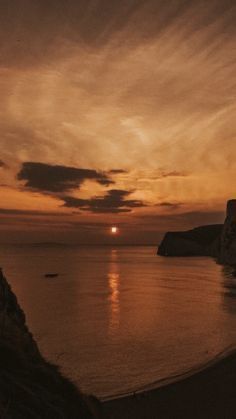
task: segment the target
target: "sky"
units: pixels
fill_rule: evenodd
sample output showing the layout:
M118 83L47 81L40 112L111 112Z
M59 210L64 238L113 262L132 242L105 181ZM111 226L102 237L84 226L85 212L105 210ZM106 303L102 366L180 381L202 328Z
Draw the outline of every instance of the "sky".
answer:
M39 242L44 241L97 244L102 243L157 244L165 231L191 228L198 225L223 222L227 199L235 198L236 150L236 56L235 52L236 26L236 5L234 0L92 0L2 0L0 4L0 194L0 242ZM111 237L109 228L113 225L119 226L118 237Z

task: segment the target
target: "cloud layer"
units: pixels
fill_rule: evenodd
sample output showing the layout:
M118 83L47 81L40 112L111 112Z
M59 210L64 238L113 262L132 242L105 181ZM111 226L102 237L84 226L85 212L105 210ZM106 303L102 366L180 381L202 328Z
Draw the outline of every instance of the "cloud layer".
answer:
M2 205L11 210L35 210L75 212L74 216L86 223L90 217L101 223L111 215L113 221L127 219L127 225L132 225L136 216L142 214L148 217L157 214L164 217L170 214L177 226L178 220L173 217L184 211L212 214L223 209L226 200L235 196L234 180L236 171L236 126L235 122L236 64L233 54L236 35L236 6L234 0L171 0L74 0L10 1L2 0L0 4L0 91L1 95L0 112L1 177L0 182Z

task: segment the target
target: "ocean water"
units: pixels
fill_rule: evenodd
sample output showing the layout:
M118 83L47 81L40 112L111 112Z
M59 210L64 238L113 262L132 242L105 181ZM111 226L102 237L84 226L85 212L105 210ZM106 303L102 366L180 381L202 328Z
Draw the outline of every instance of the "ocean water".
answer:
M26 314L28 325L39 345L41 351L47 359L61 366L61 370L85 391L103 397L136 390L169 377L186 372L216 357L218 353L236 345L236 280L229 269L223 268L208 258L164 258L156 256L156 247L92 247L47 245L23 246L0 246L0 263ZM44 274L50 272L59 272L58 278L45 278Z

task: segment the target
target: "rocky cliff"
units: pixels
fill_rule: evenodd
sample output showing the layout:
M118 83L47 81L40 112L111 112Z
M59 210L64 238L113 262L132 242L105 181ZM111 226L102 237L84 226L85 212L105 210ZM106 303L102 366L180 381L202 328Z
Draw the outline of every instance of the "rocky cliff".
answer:
M166 233L158 249L158 254L164 256L216 256L220 245L220 237L223 227L222 225L210 225L196 228L192 230L181 232L170 232Z
M219 261L223 264L236 265L236 200L230 200L227 204L227 211L226 218L221 236L220 243Z
M179 232L170 232L166 233L158 249L158 254L164 256L209 256L217 258L221 264L227 264L236 265L236 200L232 200L227 203L227 210L226 219L224 225L210 225L199 227L189 231Z
M85 397L70 381L63 377L55 366L45 361L39 351L38 347L26 325L25 316L16 299L1 270L0 271L0 418L9 419L34 419L38 418L59 419L92 419L101 415L99 402L93 397Z

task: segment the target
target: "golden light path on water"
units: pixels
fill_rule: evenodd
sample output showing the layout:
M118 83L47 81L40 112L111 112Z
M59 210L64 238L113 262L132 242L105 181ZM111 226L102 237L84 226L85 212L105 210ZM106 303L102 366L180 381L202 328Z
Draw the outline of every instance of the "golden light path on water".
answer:
M119 264L117 252L118 251L114 249L113 248L111 252L110 259L108 277L109 285L111 294L110 295L110 304L111 302L110 311L110 327L111 333L115 333L116 329L119 327L120 313L120 283Z

